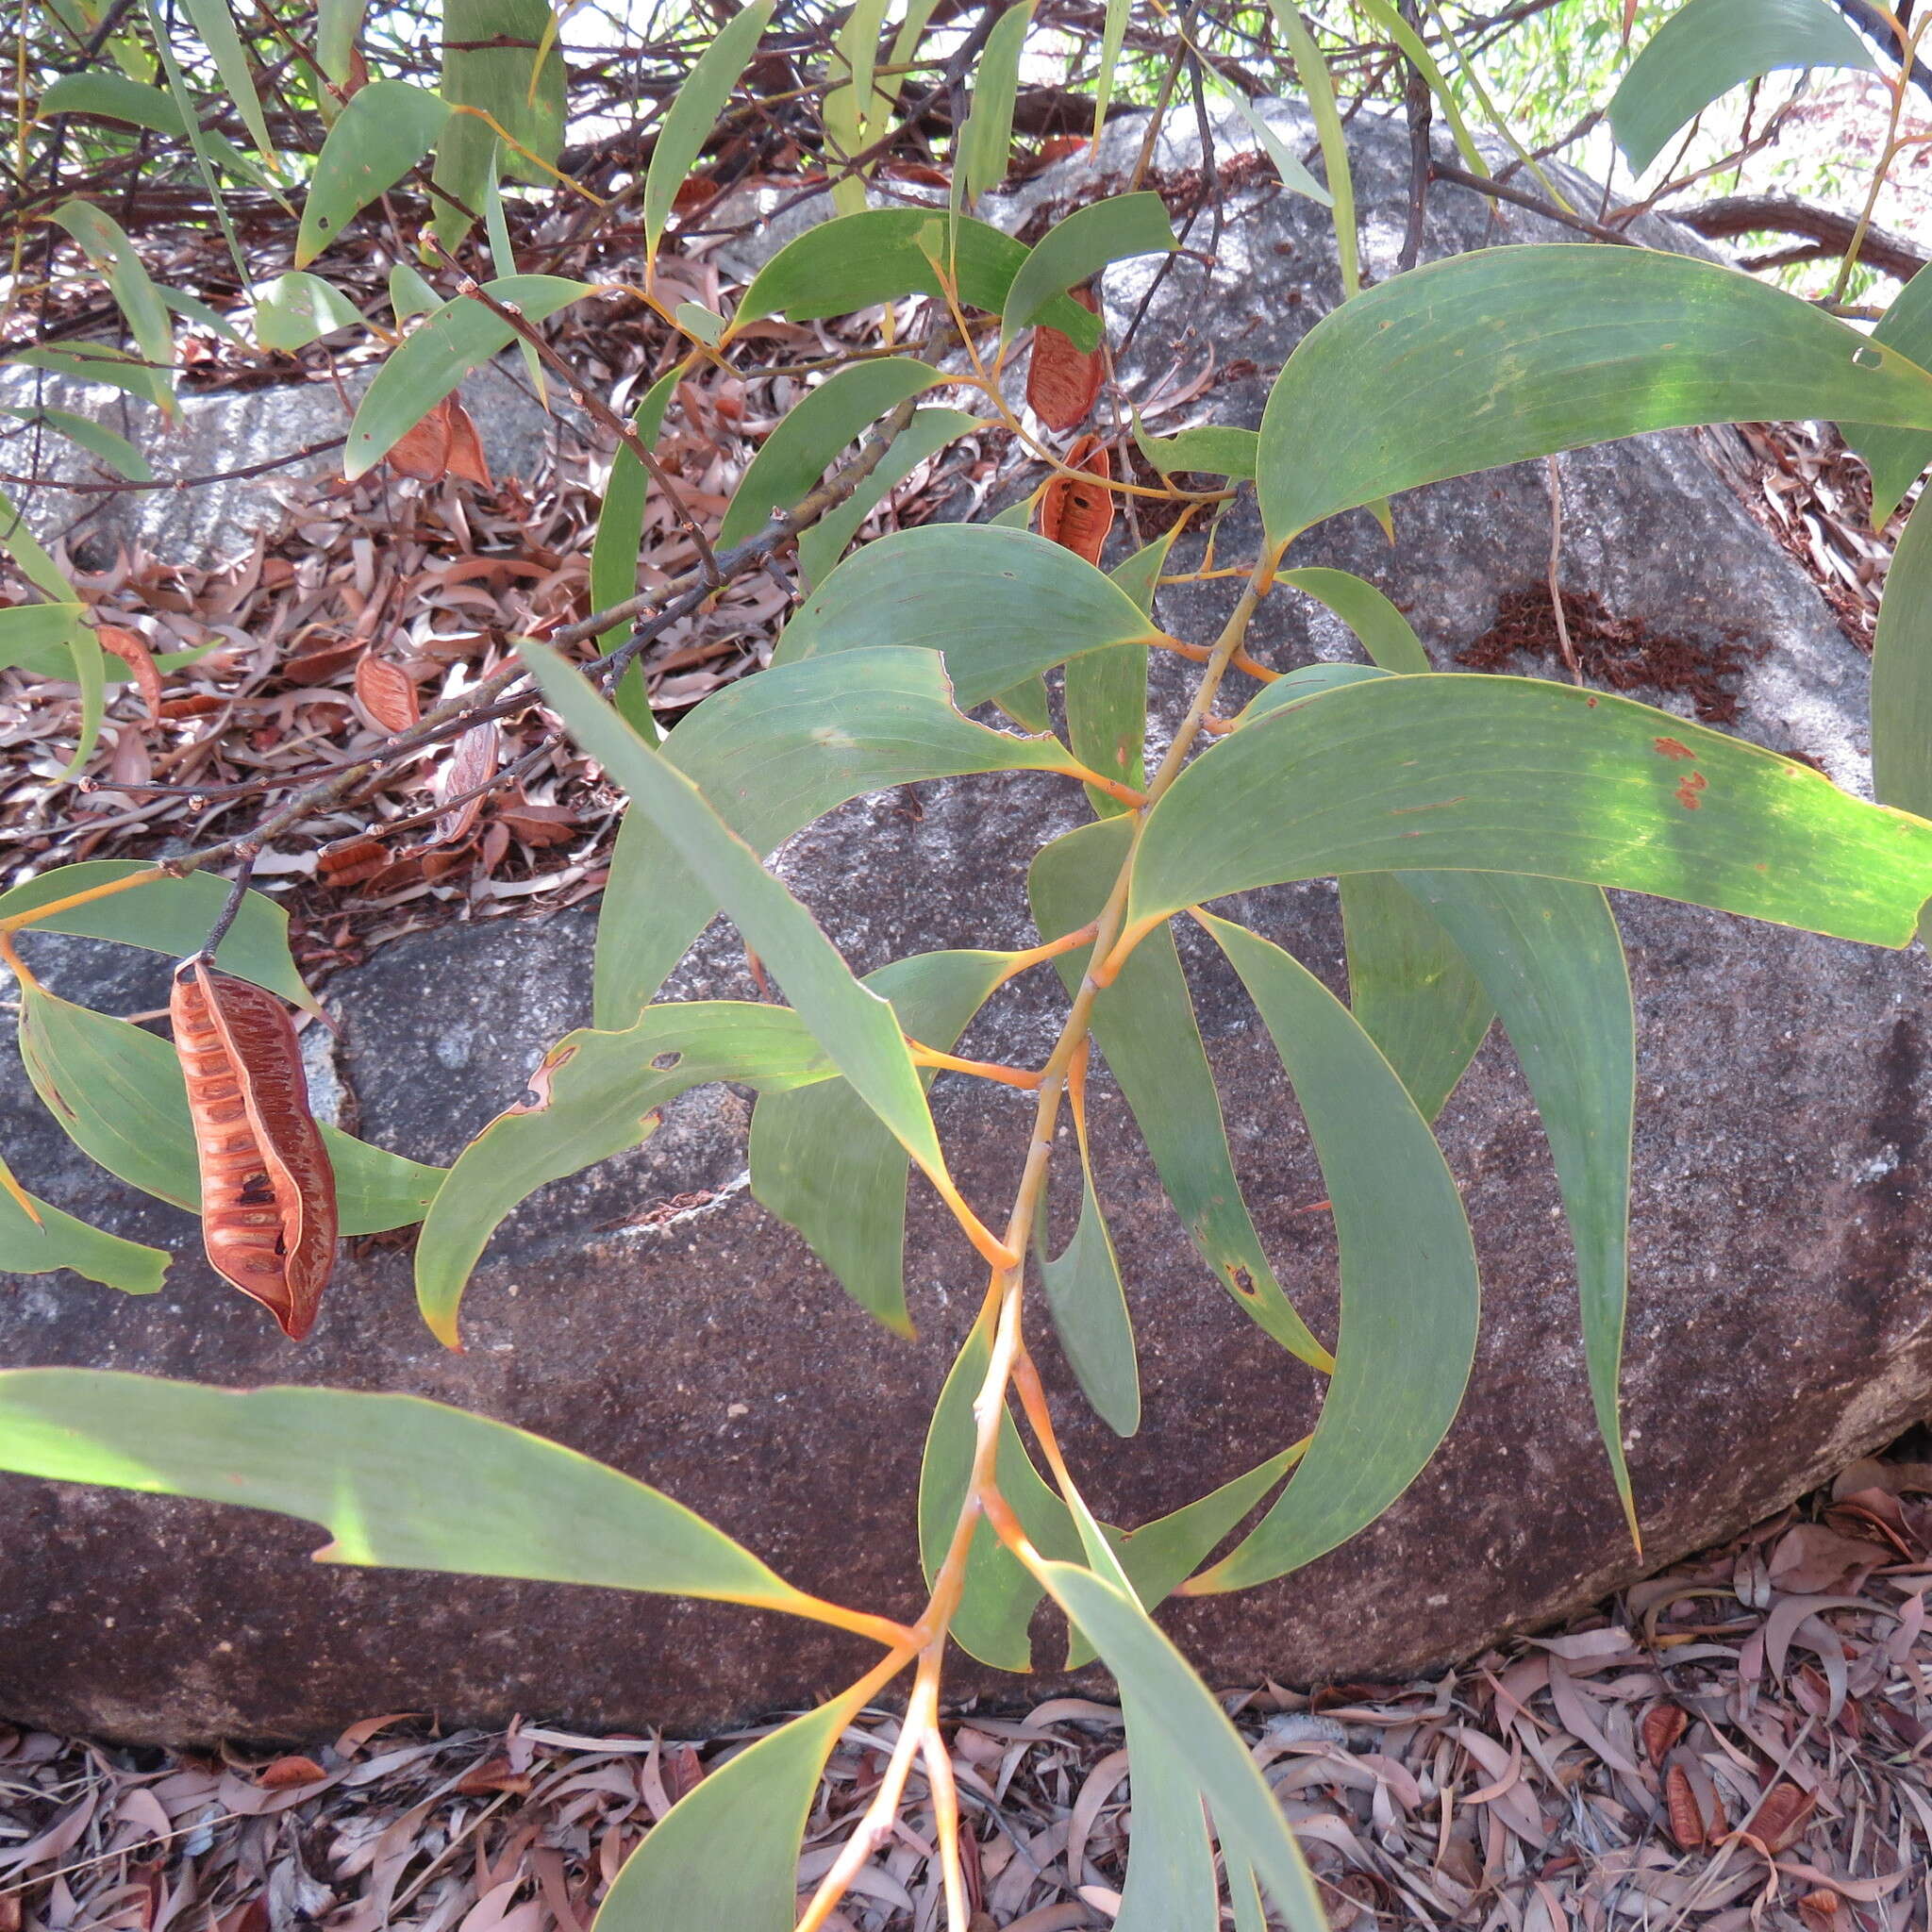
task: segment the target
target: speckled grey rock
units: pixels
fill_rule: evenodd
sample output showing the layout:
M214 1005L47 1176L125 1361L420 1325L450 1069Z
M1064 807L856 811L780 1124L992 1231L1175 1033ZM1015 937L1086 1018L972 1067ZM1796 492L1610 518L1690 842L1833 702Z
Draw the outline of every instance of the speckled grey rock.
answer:
M184 1218L131 1196L69 1153L12 1072L0 1080L0 1141L24 1176L61 1204L177 1250L168 1290L143 1304L61 1276L0 1288L0 1361L104 1363L242 1384L283 1378L427 1393L516 1420L663 1485L814 1590L903 1613L918 1602L912 1500L924 1418L979 1293L981 1273L927 1192L915 1186L907 1257L917 1344L878 1330L742 1189L744 1101L720 1089L690 1096L644 1148L541 1194L503 1228L469 1291L466 1356L439 1351L414 1319L401 1243L354 1244L309 1343L297 1350L203 1269ZM1625 1422L1652 1563L1734 1532L1932 1407L1924 961L1624 898L1641 1054ZM0 1709L52 1724L155 1740L317 1732L379 1709L494 1721L518 1710L618 1726L711 1724L825 1691L859 1660L816 1629L736 1611L558 1588L312 1569L306 1527L194 1506L0 1482ZM1381 1524L1301 1574L1242 1597L1175 1605L1163 1617L1214 1681L1384 1679L1472 1654L1503 1633L1561 1615L1636 1574L1588 1412L1568 1246L1542 1135L1507 1044L1492 1036L1441 1123L1483 1257L1487 1320L1467 1408L1437 1460ZM1865 667L1801 572L1760 532L1689 436L1652 438L1562 460L1568 579L1661 637L1768 646L1739 680L1742 730L1864 782ZM1110 1085L1093 1097L1102 1184L1142 1342L1146 1422L1123 1444L1064 1400L1064 1439L1099 1507L1130 1522L1174 1507L1305 1431L1316 1411L1314 1379L1257 1335L1189 1254ZM344 1030L332 1071L373 1139L443 1159L519 1092L540 1048L586 1013L591 912L402 939L329 984ZM1080 815L1069 787L1024 777L930 786L855 803L791 844L780 866L860 970L932 946L1024 943L1024 865L1038 842ZM1405 604L1442 666L1491 624L1500 595L1541 579L1550 525L1541 464L1400 498L1393 551L1365 516L1322 529L1306 558L1361 570ZM1321 212L1266 191L1237 199L1212 282L1183 262L1157 294L1134 355L1253 362L1208 393L1216 415L1252 424L1275 364L1337 291ZM1332 1333L1334 1257L1312 1152L1266 1040L1227 971L1183 936L1240 1170L1276 1267L1319 1330ZM933 1102L968 1195L996 1204L1015 1181L1028 1116L1008 1091L942 1075ZM1342 984L1337 900L1324 884L1248 895L1234 908ZM1386 273L1407 183L1401 137L1368 125L1356 137L1369 266ZM57 987L124 1013L158 1005L156 968L43 941ZM969 1033L967 1051L1037 1058L1057 1022L1045 974L1026 977ZM1256 647L1277 664L1348 652L1329 620L1281 596L1268 605ZM1439 187L1429 215L1434 252L1545 232ZM741 954L720 928L681 970L675 991L748 996ZM1163 621L1199 637L1224 608L1225 586L1170 596ZM1132 265L1108 279L1117 336L1145 285ZM1253 516L1238 509L1222 533L1225 558L1253 545ZM1077 162L1026 189L1032 198L1077 192ZM1158 709L1171 720L1185 684L1163 672ZM961 1666L957 1688L1017 1687Z
M282 466L277 459L341 440L374 371L370 366L344 365L337 383L323 379L263 389L183 393L173 425L154 406L113 390L20 366L0 369L0 404L14 408L56 408L80 413L127 437L161 478L225 477L186 490L78 492L52 488L10 491L42 541L65 543L82 562L111 563L116 544L140 545L163 562L208 566L244 554L254 534L284 518L289 481L341 476L341 449L331 447ZM477 424L493 475L531 477L555 443L558 425L530 391L521 364L508 358L475 372L460 391ZM94 484L111 475L91 455L42 426L0 417L0 471ZM228 477L225 474L273 460L279 466L257 477Z

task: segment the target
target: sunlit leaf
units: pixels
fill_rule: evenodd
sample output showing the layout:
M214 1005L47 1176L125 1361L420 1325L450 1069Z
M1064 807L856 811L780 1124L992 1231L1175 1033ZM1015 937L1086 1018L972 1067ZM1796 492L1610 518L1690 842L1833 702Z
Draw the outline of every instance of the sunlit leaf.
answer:
M284 1387L235 1391L133 1374L52 1368L0 1372L0 1468L45 1479L99 1485L273 1511L324 1525L332 1535L318 1561L562 1582L713 1599L808 1615L812 1604L738 1543L658 1491L552 1441L473 1413L412 1396Z
M674 1002L649 1008L636 1025L625 1032L580 1030L564 1036L529 1078L530 1096L492 1120L457 1158L430 1206L416 1243L415 1273L418 1302L426 1324L447 1346L458 1346L458 1311L464 1288L491 1236L506 1216L537 1189L643 1142L658 1126L658 1108L692 1087L724 1079L772 1090L828 1078L833 1065L794 1011L780 1007L727 1002Z
M1019 738L970 722L954 708L942 665L931 650L888 647L783 665L721 690L691 713L666 740L662 757L695 784L741 840L763 856L833 807L868 792L941 776L996 770L1073 770L1072 755L1051 738ZM644 813L631 812L622 824L599 922L594 977L594 1018L606 1028L629 1025L720 908L674 839Z
M434 219L438 238L445 247L456 247L470 225L470 215L480 211L486 179L497 158L512 176L547 189L555 184L544 164L556 165L561 150L565 109L565 70L550 0L443 0L443 58L440 92L449 107L476 108L480 113L453 113L438 145L433 179L460 208L439 199ZM535 160L500 144L499 129Z
M1607 109L1612 132L1634 174L1642 175L1667 143L1706 108L1734 88L1775 71L1809 68L1874 69L1877 64L1869 47L1843 17L1824 0L1689 0L1667 18L1624 75Z
M52 217L78 242L92 263L106 273L109 289L143 358L159 372L172 366L174 359L173 331L168 311L128 236L114 220L95 205L75 196L56 208Z
M255 85L250 58L240 38L226 0L183 0L192 26L215 62L225 90L262 157L272 167L275 162L276 153Z
M913 645L942 652L959 708L970 710L1009 687L1087 650L1119 642L1150 641L1161 635L1130 597L1101 572L1061 547L1025 531L986 525L929 525L893 533L866 545L838 567L791 618L774 655L774 666L850 651Z
M1323 518L1420 485L1648 430L1717 422L1826 418L1932 428L1932 375L1801 299L1730 268L1645 249L1556 243L1481 250L1425 265L1376 286L1324 317L1296 346L1274 386L1263 418L1257 488L1269 541L1279 546Z
M809 491L840 451L884 413L947 378L925 363L905 358L879 358L842 368L802 397L777 423L750 463L722 519L718 540L721 547L730 547L758 533L774 511L791 508Z
M34 1196L26 1195L39 1218L37 1224L15 1196L18 1184L0 1165L0 1274L20 1275L47 1274L64 1268L102 1285L135 1295L158 1292L171 1257L165 1252L127 1241L83 1223Z
M1932 816L1932 511L1922 495L1899 539L1886 581L1874 641L1871 680L1871 744L1874 793L1883 803Z
M329 246L365 206L401 180L435 144L449 118L449 107L439 95L400 79L374 80L352 96L328 133L306 198L293 257L294 266L300 270Z
M349 431L343 458L344 475L352 480L367 474L415 423L459 386L464 377L501 351L514 339L514 330L477 301L460 294L434 313L382 364L358 405ZM516 306L529 322L539 322L591 291L585 284L545 275L501 277L485 285L489 293L504 304Z
M1136 866L1128 926L1150 926L1183 908L1265 884L1353 872L1422 869L1520 872L1652 893L1843 938L1896 947L1908 943L1932 886L1932 824L1856 799L1807 766L1630 700L1539 680L1453 675L1372 678L1247 724L1194 761L1149 813Z
M1157 193L1143 192L1107 197L1076 209L1054 225L1028 255L1013 277L1002 309L1002 341L1008 341L1039 319L1050 301L1116 260L1172 251L1177 246L1164 203Z
M363 326L363 319L352 303L329 283L311 274L291 271L255 291L255 334L261 347L291 354L338 330Z
M890 0L855 0L832 42L828 71L845 77L826 93L822 111L822 124L829 159L843 164L867 147L871 123L890 107L890 94L874 83L880 38ZM829 189L833 202L840 214L860 212L867 205L863 164L852 173L841 165Z
M658 129L641 197L641 218L647 260L654 259L677 192L691 173L771 19L776 0L753 0L729 15L701 57L681 78L670 107Z
M1314 121L1323 155L1345 305L1358 294L1360 284L1356 201L1345 130L1329 70L1295 0L1270 0L1271 10L1286 42Z
M1234 1173L1219 1100L1172 935L1161 929L1144 939L1092 1006L1092 1033L1133 1113L1166 1193L1196 1250L1252 1320L1291 1353L1324 1370L1331 1358L1287 1300L1262 1249ZM1130 825L1124 818L1083 827L1046 845L1033 862L1028 888L1037 926L1049 938L1074 930L1097 915L1126 857ZM1087 969L1085 948L1058 956L1055 963L1071 993Z

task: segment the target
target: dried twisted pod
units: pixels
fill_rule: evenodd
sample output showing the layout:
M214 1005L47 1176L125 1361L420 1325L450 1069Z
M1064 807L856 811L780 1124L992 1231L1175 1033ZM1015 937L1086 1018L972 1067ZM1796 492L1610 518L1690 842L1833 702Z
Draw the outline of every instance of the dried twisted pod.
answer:
M1028 365L1026 401L1040 421L1055 431L1070 429L1086 420L1098 397L1106 374L1105 342L1085 353L1060 331L1043 324L1035 327ZM1071 290L1073 299L1094 314L1101 313L1098 299L1089 288Z
M287 1008L275 993L212 969L199 955L183 962L175 973L170 1013L195 1134L200 1174L204 1245L210 1263L225 1279L268 1308L290 1340L300 1340L309 1331L332 1267L338 1233L333 1171L308 1104L299 1047Z
M1105 484L1111 476L1111 458L1102 438L1090 434L1076 441L1064 458L1070 468L1083 471L1102 480L1089 485L1076 476L1058 475L1049 484L1041 498L1039 521L1041 534L1097 566L1115 518L1114 497Z

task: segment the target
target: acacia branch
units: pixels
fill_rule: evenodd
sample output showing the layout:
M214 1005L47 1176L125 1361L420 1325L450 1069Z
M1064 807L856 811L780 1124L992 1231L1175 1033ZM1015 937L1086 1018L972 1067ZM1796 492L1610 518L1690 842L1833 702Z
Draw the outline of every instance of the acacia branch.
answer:
M1783 194L1725 196L1664 211L1671 219L1709 239L1728 239L1759 231L1802 236L1830 254L1842 254L1853 241L1857 225L1856 218ZM1866 228L1859 251L1859 261L1902 280L1909 278L1932 259L1922 245L1874 225Z

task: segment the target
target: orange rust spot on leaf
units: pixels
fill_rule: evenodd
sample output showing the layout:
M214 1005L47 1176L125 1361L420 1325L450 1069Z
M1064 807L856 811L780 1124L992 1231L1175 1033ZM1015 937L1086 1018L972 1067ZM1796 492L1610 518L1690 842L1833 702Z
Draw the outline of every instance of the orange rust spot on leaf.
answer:
M1654 741L1656 750L1668 758L1689 761L1694 758L1695 753L1674 737L1658 737Z
M1707 789L1707 781L1701 773L1693 772L1685 776L1676 789L1675 795L1677 802L1689 810L1698 809L1701 802L1698 794Z

